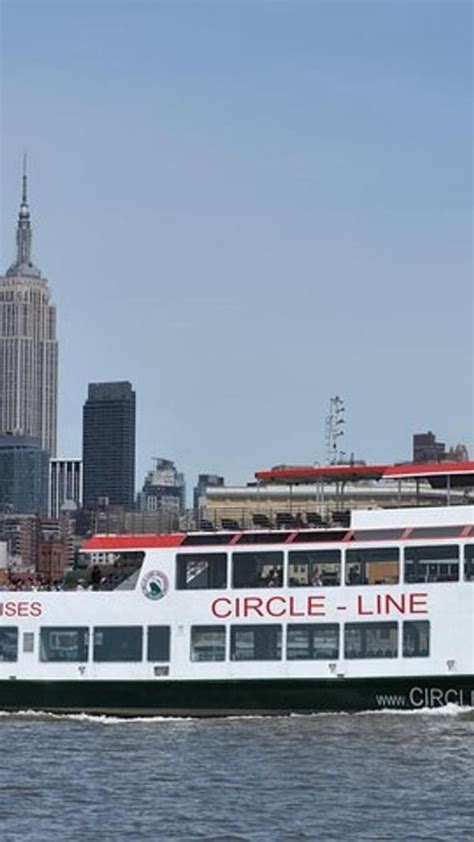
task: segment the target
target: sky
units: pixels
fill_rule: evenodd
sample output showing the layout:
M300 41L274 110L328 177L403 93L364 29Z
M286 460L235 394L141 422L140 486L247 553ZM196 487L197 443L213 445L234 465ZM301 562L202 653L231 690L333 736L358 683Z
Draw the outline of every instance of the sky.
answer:
M174 459L192 487L199 472L222 473L230 485L248 482L256 470L278 464L325 463L325 420L332 395L344 399L346 422L340 449L368 462L382 463L410 459L412 433L432 430L449 445L464 441L474 451L472 80L472 4L466 0L155 0L57 0L1 0L0 99L1 226L0 268L3 272L14 257L22 155L28 150L34 260L49 281L57 308L60 348L59 455L81 456L82 410L89 381L131 380L137 395L137 486L158 455Z

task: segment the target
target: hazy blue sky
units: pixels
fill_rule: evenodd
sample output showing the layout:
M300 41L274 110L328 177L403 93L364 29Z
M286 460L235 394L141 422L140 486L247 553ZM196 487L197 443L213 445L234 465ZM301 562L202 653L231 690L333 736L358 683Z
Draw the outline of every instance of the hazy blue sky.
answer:
M29 150L35 261L49 279L57 306L60 343L60 453L80 456L82 409L88 381L131 379L138 404L138 479L159 454L175 459L192 485L199 470L222 472L229 482L246 482L257 468L325 459L324 420L330 395L342 395L348 408L344 450L377 462L408 458L412 432L432 429L448 443L473 440L472 111L472 3L461 0L381 0L166 2L2 1L1 133L2 203L0 267L4 270L13 257L22 151Z

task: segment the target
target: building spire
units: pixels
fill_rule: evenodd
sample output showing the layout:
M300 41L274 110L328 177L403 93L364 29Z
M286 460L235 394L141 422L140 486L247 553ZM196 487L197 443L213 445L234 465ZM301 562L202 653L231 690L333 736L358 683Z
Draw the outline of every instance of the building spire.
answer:
M31 256L32 234L30 212L28 203L27 186L27 155L25 151L23 158L21 203L18 216L16 236L17 250L17 254L15 262L11 265L7 271L7 276L17 276L40 277L42 273L33 265Z
M27 154L25 150L23 157L23 164L22 187L22 206L27 204Z

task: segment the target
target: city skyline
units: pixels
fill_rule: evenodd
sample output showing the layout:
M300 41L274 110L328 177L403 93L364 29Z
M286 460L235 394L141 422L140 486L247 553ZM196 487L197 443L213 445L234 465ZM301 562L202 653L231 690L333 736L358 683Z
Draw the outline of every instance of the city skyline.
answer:
M60 396L60 455L80 454L82 400L88 381L130 380L138 396L137 475L141 479L157 451L175 461L190 478L208 470L237 483L251 479L255 470L275 463L324 461L324 421L330 396L341 394L347 406L345 451L374 462L408 459L411 433L431 428L450 445L464 440L472 450L472 287L470 73L469 4L411 3L409 9L385 2L375 12L372 4L300 4L233 4L224 9L215 4L141 4L139 16L126 4L117 5L111 22L105 4L67 4L68 10L44 2L3 9L2 268L11 262L12 212L17 202L19 158L25 145L30 153L35 214L35 256L47 269L58 307L62 362ZM130 53L129 38L142 44L139 56ZM71 13L76 47L71 48Z

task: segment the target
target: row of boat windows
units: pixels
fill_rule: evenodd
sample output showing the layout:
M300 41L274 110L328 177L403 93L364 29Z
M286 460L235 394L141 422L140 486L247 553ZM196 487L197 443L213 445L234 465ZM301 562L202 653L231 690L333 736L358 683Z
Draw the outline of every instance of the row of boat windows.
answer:
M332 549L289 551L285 570L284 553L280 551L256 551L231 553L231 583L233 588L281 587L286 583L288 587L315 587L338 586L344 580L346 585L357 585L398 584L400 580L401 554L399 547L349 549L345 551L345 571L343 580L343 555L341 550ZM463 555L459 545L449 545L421 546L405 548L403 557L404 567L403 574L405 583L447 582L458 581L463 560L464 580L474 582L474 544L465 545ZM209 589L225 589L228 585L228 572L227 553L196 553L178 553L176 557L176 586L178 590Z
M277 624L267 625L205 625L192 626L190 632L190 660L194 662L235 661L270 661L281 660L284 652L287 660L322 660L333 661L341 657L341 637L343 644L343 657L350 659L397 658L400 650L400 624L394 621L346 623L343 628L337 623L309 623L287 624L283 646L283 627ZM144 650L147 661L165 663L170 662L171 632L170 626L148 626L145 634L142 626L122 626L118 627L94 627L92 634L92 660L99 663L110 662L122 663L142 662ZM39 634L39 660L43 662L66 663L87 663L89 659L90 637L89 627L41 627ZM401 650L404 657L428 657L430 649L430 624L428 620L410 621L401 623ZM18 658L19 634L17 627L2 627L0 631L0 661L15 662ZM34 633L23 633L23 651L34 651Z

